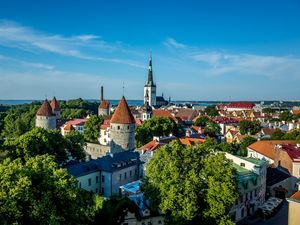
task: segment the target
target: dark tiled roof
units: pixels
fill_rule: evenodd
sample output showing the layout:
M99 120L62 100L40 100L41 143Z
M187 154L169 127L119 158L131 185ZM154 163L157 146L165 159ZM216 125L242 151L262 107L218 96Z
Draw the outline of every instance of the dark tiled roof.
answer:
M123 96L118 105L118 106L115 111L111 119L111 123L128 124L134 124L135 122L134 118L126 101L125 97Z
M36 115L41 116L53 116L52 109L47 99L43 102L43 103L39 110L38 111Z
M87 162L82 162L71 165L66 166L66 168L71 175L75 177L83 176L83 175L98 171L100 171L113 172L130 166L135 165L140 163L139 157L139 153L138 152L128 151L124 151L126 152L122 152L111 155L107 155L101 158L95 160L91 160Z

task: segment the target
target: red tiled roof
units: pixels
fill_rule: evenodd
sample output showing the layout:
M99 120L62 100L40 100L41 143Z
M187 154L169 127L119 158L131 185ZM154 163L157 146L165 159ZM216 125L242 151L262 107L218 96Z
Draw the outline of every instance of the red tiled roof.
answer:
M227 107L228 108L243 108L252 109L255 105L254 103L246 102L232 102L228 104Z
M179 141L184 145L193 145L203 143L205 142L205 139L201 138L185 137L181 138L179 138Z
M106 100L102 100L100 104L99 108L105 109L109 109L110 105L110 102Z
M169 118L175 121L176 121L176 118L172 115L170 111L166 110L158 109L157 110L153 110L153 117L162 117Z
M292 114L297 115L299 115L300 113L300 109L298 110L292 110Z
M67 121L66 125L67 124L71 124L73 126L83 125L87 120L88 119L75 119L73 120Z
M53 111L60 111L60 109L58 103L56 99L56 97L53 97L52 101L51 101L50 105Z
M214 120L216 123L228 124L231 123L238 123L238 121L236 119L227 117L217 116L219 117L215 117Z
M298 191L294 193L290 198L291 199L297 200L300 201L300 191Z
M62 128L66 131L69 131L74 130L74 127L69 123L68 122L64 128Z
M53 116L52 109L47 99L42 103L42 105L39 109L36 115L41 116Z
M249 146L247 147L269 158L274 160L275 158L276 153L275 146L278 145L294 144L296 143L295 141L285 140L272 140L270 141L265 140L261 141L257 141Z
M118 105L111 119L111 123L128 124L135 124L135 120L130 110L126 101L125 97L123 96Z
M105 130L110 127L110 119L106 119L102 122L104 123L100 126L100 129L105 129Z
M294 144L285 144L280 147L280 150L287 152L287 153L292 160L295 161L300 162L300 147L298 147Z
M137 126L141 126L142 124L142 120L139 118L135 118L135 123Z
M192 109L180 109L176 115L175 116L180 118L184 121L186 120L190 120L194 119L197 115L197 111Z

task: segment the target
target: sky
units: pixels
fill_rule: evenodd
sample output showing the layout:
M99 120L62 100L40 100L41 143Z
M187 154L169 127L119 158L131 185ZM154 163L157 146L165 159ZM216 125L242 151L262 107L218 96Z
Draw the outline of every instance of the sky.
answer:
M300 100L300 0L294 0L217 0L187 0L183 1L159 0L107 0L53 0L49 1L39 0L0 0L0 99L39 99L50 98L54 95L59 99L71 99L80 97L86 99L99 99L99 86L104 85L104 98L109 99L120 99L123 94L123 81L124 83L124 94L127 99L143 99L143 87L147 78L149 54L152 50L154 80L157 86L158 95L171 96L172 100L194 100L235 101L268 100Z

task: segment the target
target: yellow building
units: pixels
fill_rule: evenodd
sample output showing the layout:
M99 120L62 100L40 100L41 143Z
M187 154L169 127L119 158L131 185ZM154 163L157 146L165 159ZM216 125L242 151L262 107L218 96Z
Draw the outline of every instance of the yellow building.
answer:
M293 194L290 198L287 198L288 203L289 201L288 212L288 225L299 225L300 223L300 215L299 217L300 211L300 190L297 191L297 192Z

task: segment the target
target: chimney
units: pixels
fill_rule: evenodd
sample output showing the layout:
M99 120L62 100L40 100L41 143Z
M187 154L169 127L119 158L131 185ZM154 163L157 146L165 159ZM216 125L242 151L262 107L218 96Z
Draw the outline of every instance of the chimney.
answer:
M100 100L103 101L104 98L103 93L103 86L101 86Z

